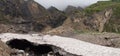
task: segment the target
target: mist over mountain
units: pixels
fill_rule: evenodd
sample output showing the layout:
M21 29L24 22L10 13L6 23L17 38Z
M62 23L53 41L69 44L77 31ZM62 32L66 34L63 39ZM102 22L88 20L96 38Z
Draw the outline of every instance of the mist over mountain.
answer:
M79 7L79 6L83 8L97 2L98 1L107 1L105 0L34 0L39 3L46 8L48 8L52 6L53 6L60 10L63 10L69 5L77 7Z

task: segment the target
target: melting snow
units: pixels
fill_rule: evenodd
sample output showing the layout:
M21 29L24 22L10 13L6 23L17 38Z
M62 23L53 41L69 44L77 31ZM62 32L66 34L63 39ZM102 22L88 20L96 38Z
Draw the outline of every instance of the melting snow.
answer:
M0 34L0 37L3 42L6 42L11 40L12 39L25 39L31 42L33 42L39 44L49 44L57 46L61 48L70 53L79 55L88 56L120 56L120 49L118 48L107 47L94 44L93 44L79 40L71 38L63 37L59 36L55 36L47 35L41 36L38 34L21 34L7 33L2 33L4 34Z

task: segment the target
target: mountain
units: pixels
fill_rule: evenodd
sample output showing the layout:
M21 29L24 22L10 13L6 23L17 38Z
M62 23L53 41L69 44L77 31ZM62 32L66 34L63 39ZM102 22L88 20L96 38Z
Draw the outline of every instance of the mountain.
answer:
M102 31L109 32L115 32L119 33L120 31L120 15L119 17L120 11L120 5L119 7L120 3L118 2L104 1L99 1L99 2L92 5L88 7L83 11L85 11L87 15L92 15L97 13L101 13L102 11L106 11L102 14L100 14L100 15L104 15L102 16L101 17L102 18L104 18L100 20L105 21L107 21L103 24L103 28ZM104 19L108 19L106 20L102 20ZM98 14L99 18L100 16ZM104 16L105 16L106 17L102 17ZM101 23L102 23L102 22L101 21Z
M52 6L49 8L48 9L49 13L50 12L52 18L51 21L52 24L50 24L54 26L52 27L55 28L63 24L63 23L67 18L67 17L64 12L63 12Z
M74 25L71 27L73 27L75 31L85 32L87 31L92 32L90 31L105 32L115 32L119 33L120 31L120 25L119 27L120 23L119 24L120 20L120 16L119 15L120 11L119 11L120 9L119 2L104 1L100 1L92 5L87 7L88 8L82 9L81 10L76 7L70 6L67 7L65 11L67 15L70 19L72 21L71 25Z
M82 9L81 7L68 6L66 9L67 10L61 11L59 10L54 7L53 6L47 9L46 9L42 6L33 0L1 0L0 3L0 31L1 33L5 32L20 33L40 32L45 32L54 29L59 28L60 28L60 26L64 27L64 29L72 28L74 32L84 32L89 31L89 32L93 31L102 32L115 32L119 33L120 31L120 23L119 17L120 19L119 12L120 14L119 8L120 10L119 2L103 1L99 1L99 2L87 7L87 8ZM58 30L60 29L56 29Z
M53 6L47 9L42 6L33 0L0 0L0 33L37 33L43 33L39 35L46 34L68 36L74 38L79 39L84 41L102 45L111 47L120 47L119 42L120 44L120 39L118 36L106 33L106 32L109 32L120 33L120 4L119 2L107 1L100 1L85 8L84 9L80 7L69 6L63 11L61 11L54 7ZM9 56L10 52L10 48L0 41L0 56ZM30 34L31 37L38 36L35 34ZM83 32L87 32L88 34L75 34L78 33L85 33ZM10 34L6 36L9 37L4 39L9 39L9 38L11 35ZM98 33L95 32L105 32L105 33ZM94 32L96 33L90 33L90 36L89 33L88 32ZM1 53L5 53L5 55L1 55ZM7 52L2 52L5 50ZM48 35L47 37L49 37ZM30 40L32 40L31 38ZM56 48L55 50L57 50ZM13 51L15 51L14 49Z
M46 21L50 19L50 15L47 10L36 2L32 0L1 0L0 3L0 21L1 25L0 26L4 29L0 29L4 31L2 32L23 32L25 33L29 31L39 31L37 32L41 31L45 26L46 28L47 23L46 25Z

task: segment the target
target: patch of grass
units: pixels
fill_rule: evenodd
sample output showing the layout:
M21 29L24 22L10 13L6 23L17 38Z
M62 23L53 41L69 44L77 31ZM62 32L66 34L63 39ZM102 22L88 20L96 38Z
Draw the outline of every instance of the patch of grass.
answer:
M109 32L111 32L120 33L120 18L117 22L116 20L118 19L114 20L116 19L110 19L108 23L105 24L104 31Z
M9 24L10 23L9 20L4 17L5 16L1 11L0 13L0 23Z
M109 0L115 2L120 2L120 0Z
M81 30L76 30L75 28L74 33L78 34L85 33L85 32Z
M99 12L105 10L107 8L113 8L114 14L114 15L118 16L118 15L120 11L120 2L116 2L108 1L100 1L86 8L84 11L87 15L91 15L91 14Z
M109 21L109 22L106 23L104 29L104 31L109 32L111 32L120 33L120 2L106 1L99 1L99 2L94 4L90 6L85 9L84 8L84 12L85 12L87 16L91 16L92 14L100 12L105 10L106 9L112 8L113 12L112 16Z
M90 33L92 31L86 30L82 30L74 29L74 33L79 34Z

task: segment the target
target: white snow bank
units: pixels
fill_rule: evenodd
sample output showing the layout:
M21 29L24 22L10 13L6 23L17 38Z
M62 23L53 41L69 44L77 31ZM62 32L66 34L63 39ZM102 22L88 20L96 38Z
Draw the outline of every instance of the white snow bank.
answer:
M3 33L5 34L0 34L0 37L3 42L6 42L12 39L25 39L32 42L40 44L49 44L57 46L61 48L70 53L79 55L88 56L120 56L120 49L118 48L107 47L93 44L86 42L71 38L62 37L58 36L49 36L51 35L40 36L37 34L19 34L7 33Z

